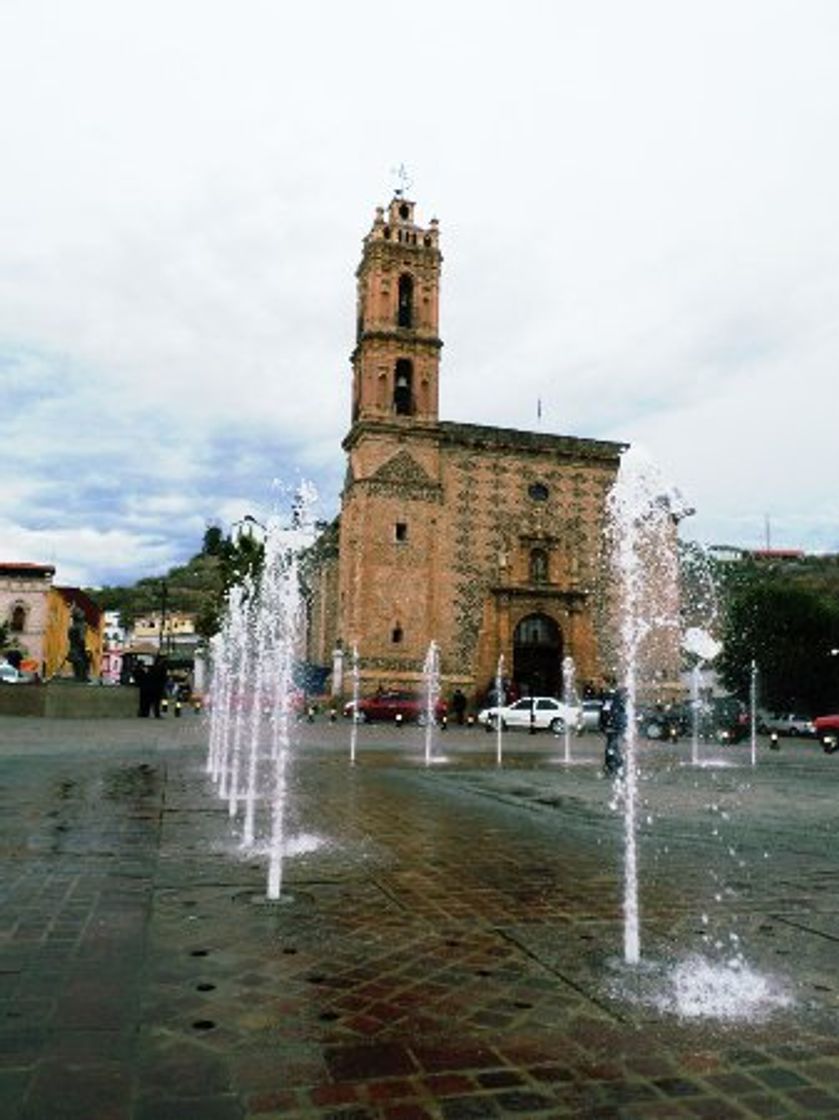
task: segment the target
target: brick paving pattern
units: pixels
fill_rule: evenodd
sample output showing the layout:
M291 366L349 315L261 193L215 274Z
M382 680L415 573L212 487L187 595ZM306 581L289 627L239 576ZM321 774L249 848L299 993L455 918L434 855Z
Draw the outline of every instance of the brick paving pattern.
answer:
M689 746L642 748L642 966L631 971L621 962L621 823L609 783L598 777L599 738L574 740L575 766L559 765L563 746L549 737L509 737L504 769L494 766L494 741L477 731L450 731L439 741L447 759L425 769L420 732L362 728L358 766L348 767L346 726L305 725L292 767L289 825L301 852L286 861L283 899L265 902L265 859L240 853L227 813L204 773L205 730L197 717L155 724L4 719L0 724L0 841L3 870L0 921L0 1116L9 1120L304 1120L458 1120L511 1117L649 1120L656 1118L839 1117L837 765L813 743L791 743L748 766L748 747L729 748L724 766L688 767ZM764 1021L687 1021L654 1006L646 996L660 980L664 966L696 952L723 960L740 951L748 965L783 985L792 1002Z

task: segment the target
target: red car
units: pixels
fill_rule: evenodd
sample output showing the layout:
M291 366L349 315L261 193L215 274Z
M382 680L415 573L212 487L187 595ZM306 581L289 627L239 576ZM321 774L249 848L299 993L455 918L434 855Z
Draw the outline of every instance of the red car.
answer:
M826 753L833 753L839 749L839 713L815 718L813 722L816 734Z
M412 722L422 725L426 723L427 705L425 698L409 692L387 691L363 698L359 701L357 718L359 722L385 721L390 722ZM435 721L440 724L447 715L447 703L443 700L438 700L435 706ZM351 701L345 708L345 714L349 716L353 715L353 705Z

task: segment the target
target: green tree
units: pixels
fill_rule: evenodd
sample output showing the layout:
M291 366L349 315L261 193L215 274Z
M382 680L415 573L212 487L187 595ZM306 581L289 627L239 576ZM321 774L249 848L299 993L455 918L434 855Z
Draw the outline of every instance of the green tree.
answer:
M257 583L264 561L264 544L254 534L244 533L235 538L225 537L217 545L214 557L217 561L218 580L214 594L206 598L196 620L196 630L205 638L210 638L219 630L228 594L233 587L248 582Z
M225 540L222 529L216 525L210 525L205 532L203 542L203 553L208 556L218 556L222 553Z
M839 609L834 601L808 588L796 586L745 569L735 573L727 590L722 652L718 666L724 684L744 700L749 694L753 662L757 665L760 703L773 710L798 710L815 714L839 707L839 692L837 688L837 658L830 653L839 646Z

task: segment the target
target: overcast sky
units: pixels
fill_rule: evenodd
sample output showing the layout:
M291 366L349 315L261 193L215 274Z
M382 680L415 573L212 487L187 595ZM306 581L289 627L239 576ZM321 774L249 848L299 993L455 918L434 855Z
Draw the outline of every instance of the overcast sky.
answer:
M301 477L317 484L324 518L335 513L344 467L340 442L348 427L355 267L376 206L388 204L400 163L408 166L419 222L439 217L443 250L441 416L446 419L523 428L545 431L641 444L697 510L683 533L716 544L772 546L838 551L839 349L839 2L828 0L537 0L395 4L369 0L0 0L0 437L4 458L0 499L0 559L55 563L62 583L123 583L165 570L198 550L206 526L259 513Z

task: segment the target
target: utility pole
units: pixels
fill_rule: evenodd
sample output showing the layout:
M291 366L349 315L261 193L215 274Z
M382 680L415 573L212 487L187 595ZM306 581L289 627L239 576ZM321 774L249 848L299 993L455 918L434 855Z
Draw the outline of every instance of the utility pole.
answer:
M161 612L159 642L159 653L164 653L164 639L166 619L168 590L166 581L162 580L160 585L161 595Z

